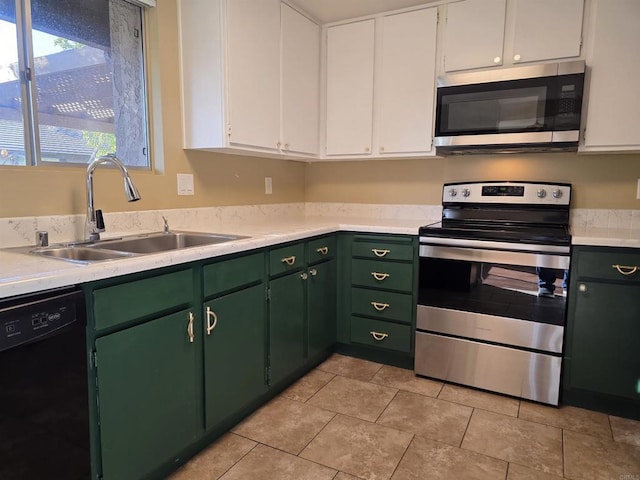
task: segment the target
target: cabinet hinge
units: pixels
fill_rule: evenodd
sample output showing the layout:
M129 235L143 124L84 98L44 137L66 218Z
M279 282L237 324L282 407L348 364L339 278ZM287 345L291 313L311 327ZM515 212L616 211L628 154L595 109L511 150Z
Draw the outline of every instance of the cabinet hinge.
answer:
M270 372L270 366L266 366L265 369L265 380L266 384L270 386L270 379L271 381Z
M227 125L227 134L230 138L232 131L232 127L231 125Z
M96 350L91 350L89 356L90 356L89 360L91 368L93 369L97 368L97 359Z
M268 287L266 289L266 300L269 301L271 300L271 289L272 288Z

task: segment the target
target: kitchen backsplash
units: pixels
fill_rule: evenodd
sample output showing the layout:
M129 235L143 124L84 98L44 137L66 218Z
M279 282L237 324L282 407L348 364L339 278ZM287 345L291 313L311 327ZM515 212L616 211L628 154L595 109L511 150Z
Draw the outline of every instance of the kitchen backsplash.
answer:
M193 229L193 225L211 225L212 230L221 225L242 222L267 222L271 219L290 218L294 220L306 217L329 217L339 219L424 219L424 224L439 220L441 213L441 205L408 205L362 204L322 202L295 203L193 208L149 211L104 213L107 230L101 237L116 236L162 230L163 226L162 216L167 217L171 230ZM72 215L8 218L0 218L0 248L35 245L35 231L48 230L50 243L57 243L75 241L85 238L85 223L86 215ZM570 220L572 227L622 229L640 230L640 210L576 209L572 209Z

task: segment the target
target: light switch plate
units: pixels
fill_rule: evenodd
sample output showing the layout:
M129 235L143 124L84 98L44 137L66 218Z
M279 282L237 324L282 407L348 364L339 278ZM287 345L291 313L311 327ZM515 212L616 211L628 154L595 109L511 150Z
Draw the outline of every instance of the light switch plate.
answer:
M177 174L177 191L178 195L194 195L194 181L193 174Z
M272 194L273 190L272 189L272 177L265 177L265 194Z

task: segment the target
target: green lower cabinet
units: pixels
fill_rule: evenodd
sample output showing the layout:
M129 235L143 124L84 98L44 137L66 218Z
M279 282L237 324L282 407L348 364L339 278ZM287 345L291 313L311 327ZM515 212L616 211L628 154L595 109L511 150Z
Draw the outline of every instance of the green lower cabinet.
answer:
M102 458L102 472L104 480L122 480L143 478L201 436L201 406L197 400L198 385L201 381L197 374L197 340L191 343L188 333L191 310L184 310L99 338L95 341L98 378L97 386L100 417L100 438Z
M205 422L207 431L219 424L231 415L239 411L266 391L265 372L265 330L264 285L260 284L216 299L204 304L204 319Z
M311 359L331 348L336 342L336 314L337 310L336 303L336 261L332 260L309 267L309 272L307 288L308 358Z
M307 272L295 272L270 281L269 318L269 385L274 385L302 366L305 361L305 295Z

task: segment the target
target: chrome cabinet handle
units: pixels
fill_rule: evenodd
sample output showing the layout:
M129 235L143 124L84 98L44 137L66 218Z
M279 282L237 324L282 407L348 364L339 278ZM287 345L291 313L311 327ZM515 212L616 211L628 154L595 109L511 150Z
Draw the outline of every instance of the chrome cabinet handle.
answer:
M291 257L286 257L281 260L281 262L286 264L287 265L291 266L295 263L296 259L296 256L289 256Z
M619 273L626 276L631 275L637 272L639 268L638 266L630 266L614 264L612 268L616 269Z
M212 331L216 328L217 322L218 321L217 316L214 311L212 311L210 307L207 307L206 311L207 321L207 335L210 335ZM210 322L211 317L213 319L213 323Z
M371 274L375 280L379 281L383 281L384 280L390 276L390 274L388 273L371 272Z
M377 341L381 341L388 337L389 336L387 333L383 333L372 331L370 333L375 340Z
M379 257L383 257L390 253L391 251L387 249L374 249L376 248L372 249L371 250L375 256Z
M381 303L372 301L371 304L375 310L376 309L378 311L383 311L390 306L389 304L385 303Z
M194 316L192 312L189 312L189 320L187 330L188 335L189 339L189 342L192 343L194 342Z
M311 268L313 269L310 269L309 273L311 274L309 275L316 276L318 272L317 271L315 268Z
M308 274L305 272L304 272L300 274L300 278L303 280L307 280L308 278Z
M325 247L321 247L317 249L316 248L316 252L322 255L327 255L329 250L329 249L326 245Z

